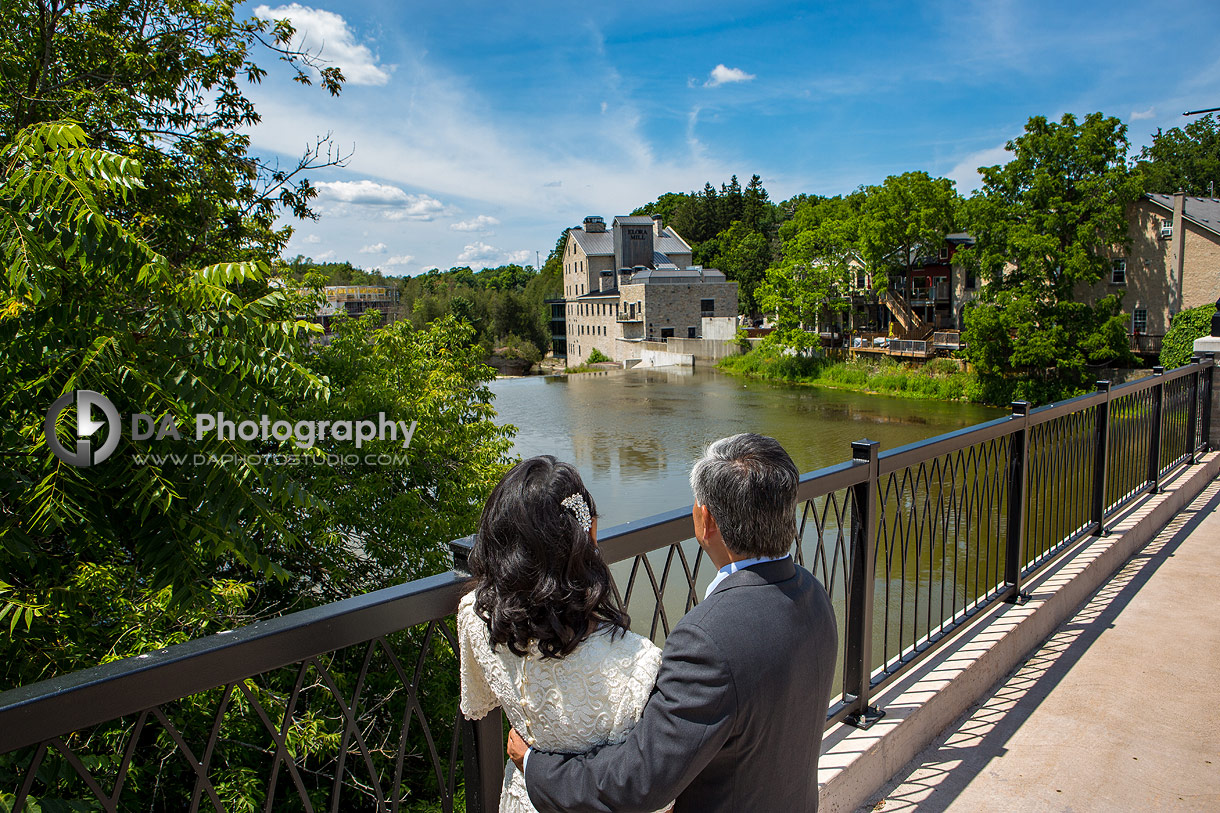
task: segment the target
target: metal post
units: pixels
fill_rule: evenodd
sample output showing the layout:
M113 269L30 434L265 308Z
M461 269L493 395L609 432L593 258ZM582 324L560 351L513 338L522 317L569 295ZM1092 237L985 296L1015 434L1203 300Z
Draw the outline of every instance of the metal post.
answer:
M1204 393L1203 398L1202 441L1207 451L1214 451L1211 442L1211 419L1213 407L1214 391L1214 375L1216 359L1216 354L1208 352L1205 356L1208 366L1203 378Z
M1029 595L1021 591L1021 572L1025 563L1025 528L1027 489L1027 464L1029 444L1028 429L1029 401L1015 401L1011 403L1013 421L1019 424L1010 436L1009 477L1005 581L1010 586L1005 601L1022 605L1029 599Z
M498 811L506 757L503 728L503 715L500 709L495 709L480 720L471 722L463 719L463 759L467 813L492 813Z
M871 688L871 661L873 641L873 613L875 594L876 531L877 525L876 491L879 472L879 441L860 440L851 443L853 459L867 462L868 471L864 482L852 487L855 521L852 527L852 564L847 597L847 632L845 674L845 694L854 695L852 711L845 722L865 730L884 716L884 712L869 704Z
M1198 397L1201 361L1201 357L1196 355L1191 357L1191 363L1195 368L1190 375L1190 398L1188 410L1188 428L1187 440L1188 454L1187 465L1193 465L1196 461L1198 437L1196 424L1198 417Z
M1097 392L1104 393L1105 398L1098 404L1096 414L1095 449L1095 460L1093 484L1093 518L1094 528L1093 535L1098 536L1107 535L1104 526L1108 469L1107 453L1108 449L1109 419L1111 396L1111 383L1108 379L1096 381Z
M1150 484L1149 494L1156 494L1159 490L1160 451L1161 447L1164 388L1163 378L1164 370L1163 366L1155 366L1152 374L1158 379L1152 391L1152 416L1148 456L1147 480Z

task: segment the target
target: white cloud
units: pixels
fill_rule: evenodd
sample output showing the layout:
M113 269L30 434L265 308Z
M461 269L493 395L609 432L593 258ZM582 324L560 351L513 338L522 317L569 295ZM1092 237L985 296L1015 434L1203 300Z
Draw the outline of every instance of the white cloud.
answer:
M310 234L304 238L304 242L308 244L317 244L322 242L321 238L315 234Z
M466 245L464 250L457 257L458 262L466 264L477 263L485 264L495 259L501 255L500 250L481 241L477 241L471 245Z
M1155 107L1150 107L1143 111L1133 111L1130 115L1130 120L1141 120L1154 118L1155 112Z
M505 260L510 263L523 265L534 258L534 252L526 249L506 253Z
M468 232L485 232L492 226L499 225L500 221L494 217L486 215L480 215L470 220L454 223L449 226L450 230Z
M448 211L442 202L425 194L410 194L396 186L377 183L367 179L356 181L320 182L315 183L321 198L344 204L374 207L386 207L381 216L388 220L416 220L429 221Z
M341 202L365 205L397 205L407 201L408 195L399 187L381 184L366 179L358 181L320 182L315 183L321 197L336 200Z
M708 80L704 84L705 87L716 87L725 84L747 82L756 78L754 74L749 74L739 68L728 68L723 64L719 64L710 72Z
M265 20L290 19L296 31L290 46L295 49L308 52L342 71L346 82L353 85L386 85L394 66L385 67L378 64L378 59L367 46L357 43L354 34L342 15L293 3L272 8L266 5L257 6L253 11L256 16Z
M1002 146L983 150L970 154L960 161L947 173L947 177L955 181L959 193L965 195L982 187L982 178L978 173L977 168L1007 163L1013 155Z
M310 259L325 261L326 260L333 259L336 255L335 250L328 250Z
M383 254L387 252L387 245L383 242L379 242L374 244L365 246L359 249L359 253L364 254Z
M414 259L413 255L394 255L385 260L384 264L388 266L394 266L407 265Z

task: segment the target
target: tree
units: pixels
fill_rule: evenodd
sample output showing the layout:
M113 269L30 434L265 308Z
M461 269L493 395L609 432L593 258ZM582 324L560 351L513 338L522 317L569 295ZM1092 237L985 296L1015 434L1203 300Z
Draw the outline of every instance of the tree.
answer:
M308 169L343 161L322 138L292 168L284 168L249 155L249 136L241 131L259 122L259 115L243 92L242 82L259 82L266 72L253 59L258 48L289 63L297 81L309 84L316 69L325 90L338 95L344 80L340 71L288 46L294 32L287 20L238 19L230 0L130 0L121 4L99 0L18 0L3 4L0 19L7 36L0 52L0 140L10 141L19 130L37 122L77 120L95 146L141 161L144 184L121 201L100 202L110 215L145 235L150 246L174 265L202 266L225 260L275 260L292 232L274 223L281 207L300 217L313 217L308 203L317 193L302 174Z
M951 229L957 197L951 180L943 178L932 179L926 172L914 171L886 178L880 186L868 187L865 191L858 229L860 257L877 278L884 280L890 273L899 272L909 280L911 271L920 260L936 252Z
M1175 315L1170 328L1165 337L1159 357L1160 364L1167 370L1186 365L1194 353L1194 340L1210 335L1212 315L1217 311L1214 303L1185 310Z
M1022 135L1005 146L1013 156L1007 164L981 168L984 185L962 208L965 225L977 242L973 248L956 255L962 264L980 271L985 282L978 299L967 309L965 336L967 353L995 402L1018 396L1046 402L1083 390L1090 382L1089 368L1132 361L1121 311L1121 293L1092 302L1077 300L1077 293L1109 271L1113 253L1127 243L1126 207L1139 195L1140 180L1126 168L1127 130L1120 120L1094 112L1079 122L1069 113L1057 123L1033 116Z
M753 314L759 312L754 290L762 281L766 271L771 262L771 251L769 242L763 234L751 228L741 221L734 221L732 225L717 237L718 250L711 264L725 272L727 279L738 281L739 287L739 308L742 313Z
M1214 197L1220 184L1220 122L1210 114L1190 122L1183 128L1172 128L1167 131L1158 130L1153 136L1152 144L1142 149L1136 167L1143 179L1143 188L1145 192L1171 194L1182 191L1188 195Z
M132 608L201 607L212 604L221 585L286 577L282 560L301 544L285 519L317 505L277 471L248 462L262 452L280 451L284 444L224 438L216 431L197 440L191 435L197 413L285 417L284 404L322 400L327 384L299 363L304 340L313 327L294 318L311 300L262 283L269 269L258 262L227 263L200 269L178 268L102 210L103 199L128 200L141 185L138 161L85 146L85 134L74 124L49 124L25 128L0 153L0 236L6 271L0 293L0 455L7 461L0 473L0 565L9 593L1 602L40 608L26 616L26 634L2 639L0 681L10 685L95 663L106 653L124 653L123 634L140 621L120 615L109 603L125 592ZM181 438L168 435L156 443L157 460L124 432L111 458L88 469L66 465L52 455L42 427L49 407L58 397L82 388L104 394L124 417L138 412L181 426ZM174 623L172 617L149 625L144 642Z

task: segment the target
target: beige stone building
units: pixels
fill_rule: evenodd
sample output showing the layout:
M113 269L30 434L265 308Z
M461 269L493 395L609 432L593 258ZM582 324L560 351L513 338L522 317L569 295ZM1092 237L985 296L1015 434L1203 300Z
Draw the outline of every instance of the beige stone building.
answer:
M564 250L563 285L567 358L572 363L584 361L595 348L613 361L638 357L638 344L646 340L662 341L668 338L701 338L703 316L737 317L738 287L717 270L691 266L692 250L688 244L658 216L617 216L608 230L603 217L588 216L581 226L570 229Z
M1124 289L1123 310L1129 316L1128 329L1134 351L1151 356L1159 352L1161 339L1168 330L1172 316L1183 310L1215 302L1220 295L1220 199L1149 193L1132 205L1128 216L1130 248L1115 257L1108 278L1089 289L1088 294L1093 300Z

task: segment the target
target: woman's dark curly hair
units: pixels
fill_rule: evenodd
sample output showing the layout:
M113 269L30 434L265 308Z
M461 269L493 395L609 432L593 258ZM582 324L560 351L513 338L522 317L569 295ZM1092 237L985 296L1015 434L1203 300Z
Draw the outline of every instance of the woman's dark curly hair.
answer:
M492 645L506 645L513 654L524 656L533 640L544 657L558 658L569 654L604 622L615 631L626 630L630 621L611 585L610 574L589 533L583 529L575 514L560 503L574 493L583 497L592 516L596 516L595 504L575 468L548 455L526 459L511 469L496 486L483 510L468 566L475 578L475 613L488 623Z

